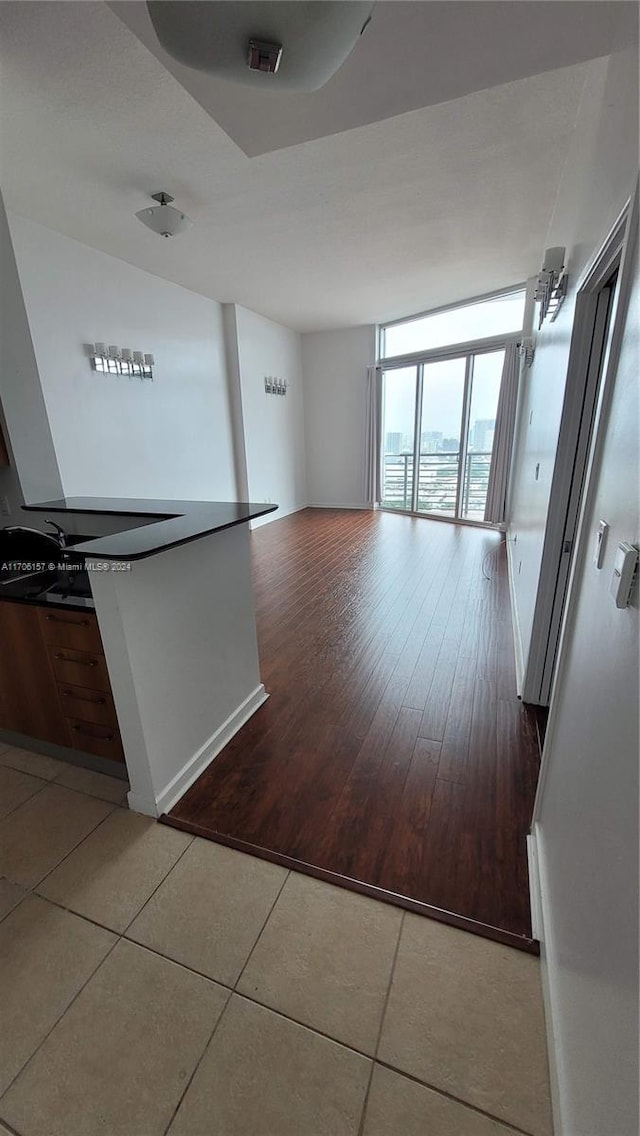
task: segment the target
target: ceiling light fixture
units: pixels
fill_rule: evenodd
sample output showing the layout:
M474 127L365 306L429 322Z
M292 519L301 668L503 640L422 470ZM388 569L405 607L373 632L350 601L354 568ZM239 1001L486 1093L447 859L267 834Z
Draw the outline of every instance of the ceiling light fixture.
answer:
M164 50L179 63L226 80L282 91L314 91L324 86L348 58L371 19L374 0L230 0L147 0L147 9L157 37Z
M192 222L186 215L170 204L175 198L164 192L159 192L151 195L154 200L159 202L158 206L144 208L134 215L146 226L154 232L166 238L177 235L191 226Z

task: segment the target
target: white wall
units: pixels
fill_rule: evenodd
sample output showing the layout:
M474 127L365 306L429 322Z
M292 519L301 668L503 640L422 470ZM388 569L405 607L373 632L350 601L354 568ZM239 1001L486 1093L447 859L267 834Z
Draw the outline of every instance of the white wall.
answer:
M12 467L0 470L0 494L8 498L11 514L6 523L25 523L19 509L23 501L34 501L61 496L61 479L48 420L9 228L3 202L0 195L0 397L3 424L11 453Z
M134 562L128 572L92 572L91 583L123 741L131 787L130 807L153 816L167 811L266 697L260 679L253 599L248 525L243 524Z
M375 326L363 326L347 329L309 333L302 336L302 358L304 381L308 494L310 505L357 507L366 506L364 485L366 380L367 367L375 361Z
M561 662L554 689L535 822L544 915L543 964L555 1087L556 1136L634 1136L637 1131L637 993L638 616L637 592L633 608L619 613L608 593L615 547L619 540L638 541L638 303L637 290L615 387L601 467L595 471L594 498L586 518L586 551L577 555L573 616L565 629ZM570 292L557 322L546 323L537 337L535 364L524 374L512 489L511 544L514 604L526 663L531 637L579 277L590 259L598 251L635 185L638 159L638 63L636 46L626 46L595 67L587 85L546 245L567 245ZM589 559L596 524L602 518L611 525L604 567L597 573Z
M638 544L640 537L638 498L639 457L638 378L640 371L640 284L636 267L635 288L605 433L601 464L594 477L595 493L587 512L572 596L573 617L566 627L549 722L535 826L546 920L543 947L558 1073L558 1136L636 1136L638 1129L638 655L639 611L638 588L629 609L617 610L609 591L616 547L621 540ZM602 570L597 571L591 562L597 524L602 518L610 524Z
M637 171L637 48L631 46L593 65L589 74L546 245L566 245L569 294L555 324L547 321L536 337L536 356L531 370L524 369L524 386L521 392L518 429L512 478L510 537L517 537L517 545L510 545L515 613L522 643L522 662L525 672L529 650L563 400L578 278L592 255L600 246L632 191Z
M233 499L237 498L221 305L11 213L9 223L63 489L66 495L151 497L175 499ZM156 361L153 383L92 372L82 344L97 340L154 353ZM22 414L23 428L31 428L32 404Z
M235 346L228 343L228 357L232 373L236 366L240 384L244 450L246 457L247 493L250 501L278 503L278 510L253 524L264 523L305 507L307 502L304 413L300 334L242 307L234 305L234 319L227 322L227 332L235 330ZM265 375L288 381L287 396L267 395L264 388Z

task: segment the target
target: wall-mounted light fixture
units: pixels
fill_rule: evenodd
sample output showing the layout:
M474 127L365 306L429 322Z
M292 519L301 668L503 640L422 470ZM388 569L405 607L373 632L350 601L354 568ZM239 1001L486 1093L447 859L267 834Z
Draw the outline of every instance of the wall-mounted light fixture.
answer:
M288 387L287 380L279 379L273 376L265 376L264 381L264 385L265 393L286 396Z
M534 298L540 305L538 327L540 329L546 317L550 315L550 322L554 322L559 312L567 292L568 277L564 270L566 248L557 246L546 250L542 269L537 278Z
M98 372L153 380L153 368L155 361L153 354L127 348L122 348L116 345L107 345L101 342L85 344L85 349L91 361L92 370Z
M535 352L535 347L533 339L530 337L524 337L518 345L519 355L524 361L525 366L530 367L533 363Z

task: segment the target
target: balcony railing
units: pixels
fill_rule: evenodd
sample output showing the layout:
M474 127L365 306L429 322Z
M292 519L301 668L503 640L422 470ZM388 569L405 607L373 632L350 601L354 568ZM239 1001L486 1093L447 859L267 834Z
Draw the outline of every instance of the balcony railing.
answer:
M421 454L418 467L418 511L455 515L460 454L456 451ZM414 467L413 454L409 453L383 454L383 506L411 511ZM491 452L470 452L466 456L462 493L460 516L482 521L484 515L491 458Z

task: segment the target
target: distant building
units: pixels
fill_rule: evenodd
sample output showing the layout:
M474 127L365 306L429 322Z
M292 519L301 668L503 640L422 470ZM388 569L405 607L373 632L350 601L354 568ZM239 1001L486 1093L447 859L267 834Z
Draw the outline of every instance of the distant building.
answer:
M459 449L459 440L456 436L455 438L443 438L441 448L443 452L457 452Z
M492 450L495 428L495 419L488 419L484 420L476 420L473 427L472 434L472 448L477 452L489 452Z
M387 432L385 443L385 452L388 454L398 454L402 451L403 435L399 432Z
M442 448L442 442L443 436L441 432L423 432L421 435L421 453L434 453L439 452Z

